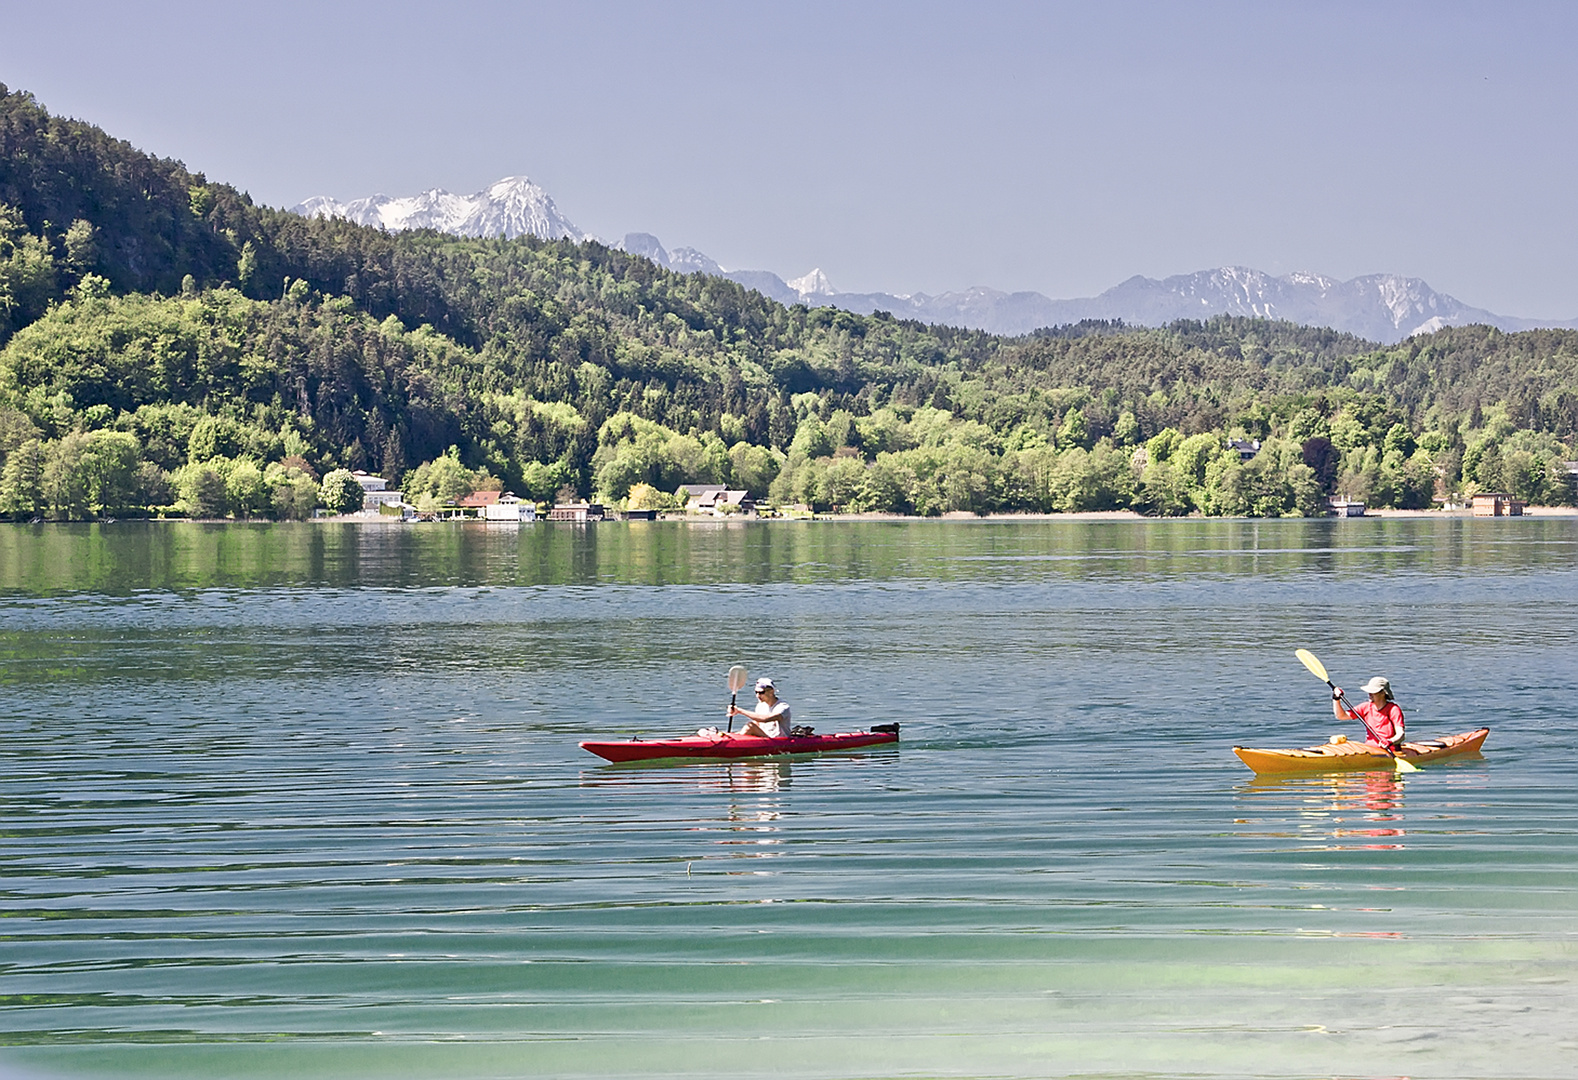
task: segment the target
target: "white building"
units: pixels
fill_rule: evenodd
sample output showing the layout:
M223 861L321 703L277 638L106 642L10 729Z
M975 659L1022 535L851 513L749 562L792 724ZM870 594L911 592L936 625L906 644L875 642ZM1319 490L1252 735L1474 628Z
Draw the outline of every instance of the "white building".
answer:
M378 511L381 506L399 504L402 500L402 491L388 491L385 478L368 474L359 470L352 473L353 477L361 487L364 493L363 510Z
M510 493L504 493L495 501L482 506L482 520L489 522L528 523L536 521L536 505L529 501L524 501Z

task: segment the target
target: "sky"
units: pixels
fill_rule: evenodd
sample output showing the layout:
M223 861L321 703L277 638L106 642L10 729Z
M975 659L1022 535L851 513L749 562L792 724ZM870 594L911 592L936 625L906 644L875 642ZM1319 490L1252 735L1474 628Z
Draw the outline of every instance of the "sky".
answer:
M707 3L351 2L278 0L265 4L0 0L0 83L30 91L52 112L78 118L281 207L314 195L411 194L434 186L469 194L506 175L530 175L580 228L612 241L636 230L703 251L730 269L770 269L790 278L818 266L843 291L940 292L982 285L1065 298L1093 295L1135 274L1158 277L1227 265L1348 277L1400 273L1497 314L1553 319L1578 318L1578 4L1413 2L820 3Z

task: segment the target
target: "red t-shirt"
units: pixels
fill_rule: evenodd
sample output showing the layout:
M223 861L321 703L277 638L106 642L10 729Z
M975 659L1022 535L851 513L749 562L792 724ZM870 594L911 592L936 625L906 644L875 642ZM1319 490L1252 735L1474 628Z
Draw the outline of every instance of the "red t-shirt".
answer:
M1404 719L1401 708L1394 702L1389 702L1377 709L1372 702L1367 701L1354 707L1354 712L1366 726L1368 737L1367 741L1379 745L1393 745L1403 735Z

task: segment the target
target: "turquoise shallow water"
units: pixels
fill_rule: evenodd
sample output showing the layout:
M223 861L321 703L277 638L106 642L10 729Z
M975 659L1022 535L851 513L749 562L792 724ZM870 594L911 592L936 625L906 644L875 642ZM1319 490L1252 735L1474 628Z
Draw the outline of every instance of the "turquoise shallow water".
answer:
M360 1077L665 1076L1309 1076L1562 1077L1578 1075L1578 736L1578 520L1458 521L640 524L537 528L133 525L0 529L0 1074L25 1076ZM775 676L800 721L831 731L899 719L901 747L783 763L634 768L604 767L574 744L594 734L672 734L721 719L728 665ZM1398 778L1382 773L1255 782L1229 747L1307 745L1337 730L1321 687L1291 656L1308 646L1350 686L1379 671L1391 676L1417 736L1492 726L1485 754Z

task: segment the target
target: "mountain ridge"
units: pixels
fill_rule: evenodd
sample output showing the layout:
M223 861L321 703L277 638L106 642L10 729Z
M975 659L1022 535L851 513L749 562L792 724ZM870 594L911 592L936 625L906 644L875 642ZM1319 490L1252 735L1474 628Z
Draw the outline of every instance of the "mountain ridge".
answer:
M578 242L590 238L559 211L553 199L545 190L525 176L506 177L471 195L457 195L436 187L414 196L396 197L378 194L344 203L327 196L314 196L291 208L292 212L308 217L343 218L354 223L396 231L423 228L469 237L502 236L509 239L532 235L551 240L568 238Z
M1436 291L1424 279L1394 274L1368 274L1345 281L1304 270L1277 276L1250 267L1227 266L1157 279L1136 275L1090 298L1054 299L1036 291L1009 292L982 285L936 295L841 292L819 267L789 281L770 270L728 269L695 248L668 249L651 233L631 233L609 246L642 256L676 273L705 273L727 278L783 303L838 307L861 315L881 311L903 318L1012 336L1088 320L1110 320L1138 326L1163 326L1181 319L1201 320L1223 315L1279 319L1303 325L1328 327L1387 345L1449 326L1484 324L1509 332L1543 328L1575 329L1578 320L1542 320L1500 315ZM321 195L291 208L304 216L338 217L386 229L431 228L457 235L594 239L563 216L548 193L525 177L508 177L471 196L457 196L438 188L410 197L373 196L344 204Z

